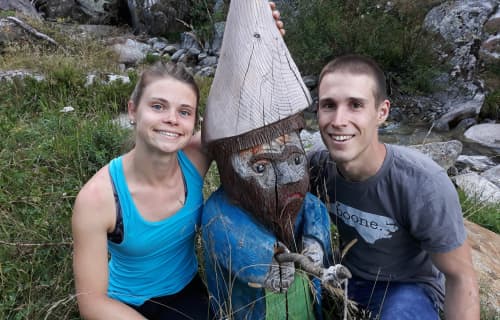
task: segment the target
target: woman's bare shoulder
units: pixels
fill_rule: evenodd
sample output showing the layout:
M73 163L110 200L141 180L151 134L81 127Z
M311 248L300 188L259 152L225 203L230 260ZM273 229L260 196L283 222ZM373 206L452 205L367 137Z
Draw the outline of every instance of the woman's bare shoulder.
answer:
M98 224L104 226L108 229L114 224L115 206L113 192L109 173L108 164L102 168L91 178L84 185L79 192L76 198L73 209L73 220L82 223Z

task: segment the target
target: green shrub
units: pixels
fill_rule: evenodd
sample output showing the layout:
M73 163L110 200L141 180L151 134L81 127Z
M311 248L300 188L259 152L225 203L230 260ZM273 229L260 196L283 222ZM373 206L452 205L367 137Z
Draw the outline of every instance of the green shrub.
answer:
M480 116L482 118L487 118L495 120L500 120L500 89L498 89L488 93L486 97L483 105L481 109Z
M387 8L372 1L364 0L347 1L339 0L298 0L296 8L284 7L282 14L287 32L285 39L294 59L302 72L306 74L318 74L321 69L329 60L340 55L350 53L356 53L370 56L378 62L386 72L397 76L389 78L404 90L414 92L428 92L433 89L430 84L437 64L429 44L431 37L424 32L421 26L424 17L422 8L415 4L405 3L399 7Z
M497 205L479 202L478 200L474 199L468 198L463 191L460 190L458 191L461 202L463 214L465 218L492 231L496 233L500 233L500 207Z

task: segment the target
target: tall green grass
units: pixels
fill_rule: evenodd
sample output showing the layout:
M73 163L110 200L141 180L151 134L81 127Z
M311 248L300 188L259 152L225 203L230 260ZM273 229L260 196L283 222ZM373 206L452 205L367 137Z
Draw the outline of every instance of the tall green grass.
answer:
M78 74L69 65L55 69L47 75L47 80L41 82L31 79L3 82L0 88L0 129L2 136L0 143L0 261L0 319L67 319L76 317L71 265L72 253L70 225L71 210L75 196L85 181L112 158L121 152L123 143L128 133L110 121L119 112L131 89L130 85L117 82L109 85L84 87L84 74ZM70 105L76 110L68 113L59 112L62 108Z
M125 151L124 146L129 140L130 132L122 128L113 121L119 113L125 111L126 102L138 77L136 72L130 73L131 83L114 82L106 85L100 84L85 86L87 73L99 70L98 77L104 80L106 73L118 70L113 55L99 42L86 39L76 39L60 31L66 27L48 24L33 26L60 42L60 47L23 42L9 45L0 57L0 70L24 68L39 72L45 76L45 82L29 78L0 82L0 319L78 319L72 272L72 240L70 226L71 209L76 195L83 184L100 168L113 158ZM316 25L296 27L305 29L302 35L313 38L308 42L304 39L294 38L292 29L296 26L288 22L288 43L299 42L293 52L304 69L309 63L312 71L316 70L332 50L332 43L324 40L335 40L340 52L348 51L342 43L363 43L362 33L331 33L336 29L323 29ZM469 219L498 232L498 212L461 198L465 213ZM213 164L205 181L204 196L208 196L220 184L216 168ZM201 111L204 107L212 79L197 79L202 88ZM386 57L383 49L380 58L396 65L400 58L388 49ZM328 27L349 31L346 26L335 26L333 21L317 19ZM412 66L403 65L397 70L418 70L419 64ZM389 22L399 18L388 17L389 21L377 34L389 29ZM312 18L311 13L327 15L328 11L305 13L304 18ZM60 112L66 106L74 107L74 112ZM317 56L309 56L305 49L316 50ZM340 22L342 17L330 16ZM313 2L326 5L329 1ZM418 60L409 59L407 63Z

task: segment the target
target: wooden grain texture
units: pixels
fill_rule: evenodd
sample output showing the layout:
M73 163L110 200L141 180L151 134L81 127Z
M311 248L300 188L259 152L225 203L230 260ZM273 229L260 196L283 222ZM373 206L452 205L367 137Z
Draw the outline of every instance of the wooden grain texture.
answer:
M254 129L263 127L300 112L308 107L311 103L311 98L309 93L279 31L276 26L267 0L232 0L230 6L226 24L219 62L207 103L204 119L203 137L205 142L209 143L215 140L241 135Z

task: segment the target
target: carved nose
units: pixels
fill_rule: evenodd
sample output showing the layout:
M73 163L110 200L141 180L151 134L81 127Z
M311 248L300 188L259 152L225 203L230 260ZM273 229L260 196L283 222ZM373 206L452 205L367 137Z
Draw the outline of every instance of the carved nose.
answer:
M277 179L277 184L282 185L293 183L300 181L304 178L305 172L305 168L301 167L299 168L296 166L292 166L287 162L282 162L275 164L275 168Z

